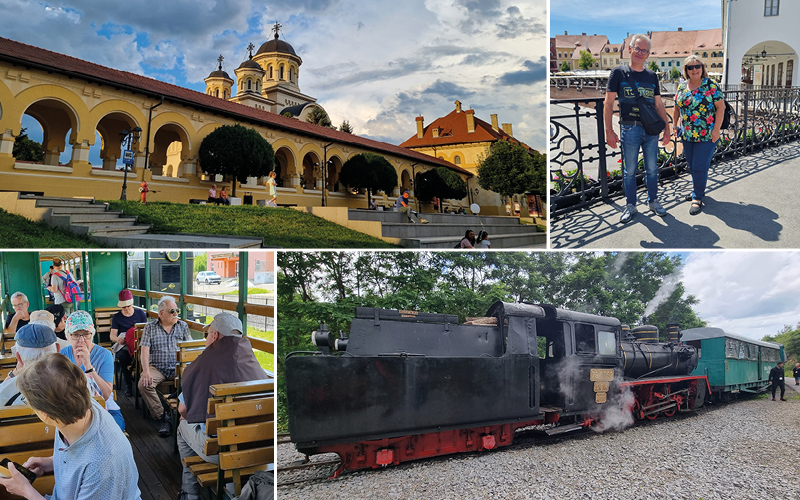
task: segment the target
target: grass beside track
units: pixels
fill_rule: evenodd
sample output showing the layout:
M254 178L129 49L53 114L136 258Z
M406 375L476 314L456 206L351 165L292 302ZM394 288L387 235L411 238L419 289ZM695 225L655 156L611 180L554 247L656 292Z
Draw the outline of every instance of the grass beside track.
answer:
M137 201L117 201L108 201L111 210L121 210L127 215L137 216L140 224L151 225L150 233L199 233L203 234L262 237L265 246L287 248L397 248L381 240L346 228L309 214L286 208L270 208L254 206L219 206L184 204L165 202L153 202L143 205Z
M63 229L53 227L41 222L34 222L24 217L0 209L0 248L74 249L93 248L105 248L96 242L85 237L79 236Z

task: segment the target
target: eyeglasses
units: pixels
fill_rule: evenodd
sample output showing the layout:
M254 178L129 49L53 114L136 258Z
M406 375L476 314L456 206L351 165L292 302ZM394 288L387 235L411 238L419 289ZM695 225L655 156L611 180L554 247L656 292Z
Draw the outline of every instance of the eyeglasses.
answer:
M25 302L21 302L17 304L14 304L12 303L13 308L19 308L24 307L28 304Z
M70 337L74 340L78 340L81 338L85 339L83 340L88 340L94 335L91 333L86 332L88 333L82 334L74 333L70 334Z
M686 70L691 71L700 69L704 68L702 64L697 64L695 65L687 65L685 66Z
M165 309L165 311L171 314L179 314L180 312L180 310L178 309L174 309L170 308L172 309Z
M645 55L649 53L649 50L647 49L642 49L637 47L633 47L632 50L638 54L643 55Z

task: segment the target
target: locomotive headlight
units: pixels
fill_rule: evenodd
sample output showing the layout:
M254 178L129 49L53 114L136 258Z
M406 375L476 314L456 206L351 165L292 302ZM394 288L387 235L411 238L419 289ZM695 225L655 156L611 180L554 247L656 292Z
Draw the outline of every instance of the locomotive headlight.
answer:
M325 354L329 354L332 346L334 345L333 333L328 329L327 325L323 323L320 326L319 330L313 331L311 338L313 344L317 347L319 351Z

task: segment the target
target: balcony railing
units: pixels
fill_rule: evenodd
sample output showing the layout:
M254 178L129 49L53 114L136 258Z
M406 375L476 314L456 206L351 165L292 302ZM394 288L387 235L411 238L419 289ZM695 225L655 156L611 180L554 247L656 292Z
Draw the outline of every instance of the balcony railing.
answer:
M550 123L550 178L551 182L550 201L550 218L557 219L573 211L584 209L595 203L610 202L612 198L623 195L621 151L608 148L606 144L603 116L604 97L584 99L551 99L551 105L567 105L570 111L561 113L553 108ZM747 155L800 138L800 86L788 89L770 89L723 91L724 98L734 109L730 129L723 130L714 157L715 162ZM672 140L670 145L663 147L659 141L658 169L660 181L678 176L688 168L679 144ZM637 186L644 185L644 175L640 162L640 168L637 172ZM672 106L671 101L666 103L668 117L671 123Z

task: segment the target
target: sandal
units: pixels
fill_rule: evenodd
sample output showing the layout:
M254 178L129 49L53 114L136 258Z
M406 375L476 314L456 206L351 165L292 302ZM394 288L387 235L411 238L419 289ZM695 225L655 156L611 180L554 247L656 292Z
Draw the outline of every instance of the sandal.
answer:
M689 213L691 215L696 215L700 213L701 213L703 204L701 200L696 200L696 199L691 202L693 203L692 204Z

